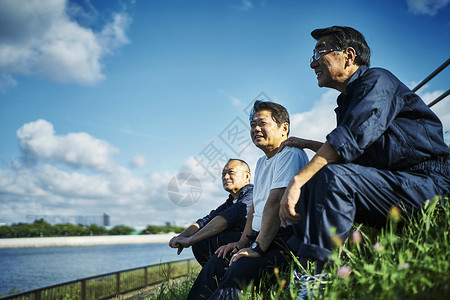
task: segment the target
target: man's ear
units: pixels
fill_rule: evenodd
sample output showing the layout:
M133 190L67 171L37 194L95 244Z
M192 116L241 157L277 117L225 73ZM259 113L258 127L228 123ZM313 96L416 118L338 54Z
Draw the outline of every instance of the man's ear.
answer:
M283 132L287 135L289 131L289 124L286 122L282 124L283 128Z
M351 47L347 47L344 52L346 60L346 66L350 66L355 63L356 55L357 57L356 51L355 49Z

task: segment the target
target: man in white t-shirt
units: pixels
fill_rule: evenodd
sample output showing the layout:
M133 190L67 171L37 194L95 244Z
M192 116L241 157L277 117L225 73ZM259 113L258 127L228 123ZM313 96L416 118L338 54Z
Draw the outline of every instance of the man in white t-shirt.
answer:
M203 268L190 291L188 299L239 299L240 290L261 277L263 273L276 267L281 268L289 265L289 251L285 243L293 234L292 226L282 227L278 216L280 201L285 190L293 176L308 162L305 152L297 148L286 147L278 153L280 144L287 139L289 132L289 115L286 109L277 103L256 101L250 116L251 138L254 144L266 154L258 160L255 171L253 201L242 236L239 241L220 247Z

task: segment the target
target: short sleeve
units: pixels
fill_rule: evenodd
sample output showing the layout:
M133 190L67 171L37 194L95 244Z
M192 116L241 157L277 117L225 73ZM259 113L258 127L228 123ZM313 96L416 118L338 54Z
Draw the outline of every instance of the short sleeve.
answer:
M305 151L297 148L289 147L285 147L282 152L278 155L277 160L274 166L273 180L271 185L271 189L284 188L288 185L290 181L298 171L304 167L308 163L308 159Z

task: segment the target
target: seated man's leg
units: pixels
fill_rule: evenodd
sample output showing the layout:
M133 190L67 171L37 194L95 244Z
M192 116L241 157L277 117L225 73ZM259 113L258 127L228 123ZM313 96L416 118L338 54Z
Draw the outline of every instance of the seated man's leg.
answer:
M227 259L218 258L217 255L212 255L211 257L203 267L197 278L194 283L190 291L187 299L208 299L217 287L221 278L223 277L226 271L229 264L229 259L232 255L228 255Z
M391 172L353 164L329 164L320 171L303 187L300 199L296 208L301 216L300 222L295 225L295 235L287 244L301 257L325 262L333 246L330 231L333 226L336 230L336 234L342 241L346 239L354 221L370 225L384 225L388 214L392 206L404 207L408 213L423 206L425 201L441 193L442 189L435 184L432 179L426 176L418 176L410 172Z
M236 262L229 266L220 282L220 283L211 296L210 299L239 299L239 295L241 288L245 288L249 285L259 280L264 273L272 274L275 267L282 269L289 267L290 260L288 250L286 245L273 247L260 258L241 258Z
M215 252L220 246L225 245L229 243L238 241L241 236L241 232L228 231L224 231L215 236L205 239L196 243L192 245L192 251L196 259L200 265L204 266L208 260Z
M278 233L276 241L273 242L266 253L261 258L241 258L236 262L229 266L229 262L231 258L231 253L228 254L227 259L222 259L213 254L201 271L193 285L189 294L188 299L222 299L238 299L238 295L240 291L240 284L248 285L253 281L258 280L263 271L267 271L270 275L275 267L282 269L289 266L290 260L290 255L288 247L284 242L292 235L292 228L284 229L283 227Z

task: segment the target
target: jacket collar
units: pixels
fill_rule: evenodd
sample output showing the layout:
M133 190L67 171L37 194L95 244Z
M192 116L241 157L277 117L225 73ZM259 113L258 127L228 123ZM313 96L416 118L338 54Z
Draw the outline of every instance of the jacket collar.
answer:
M253 190L253 184L248 184L243 187L242 188L239 195L237 200L239 201L248 191ZM234 199L230 193L227 201L228 204L232 203L232 202Z

